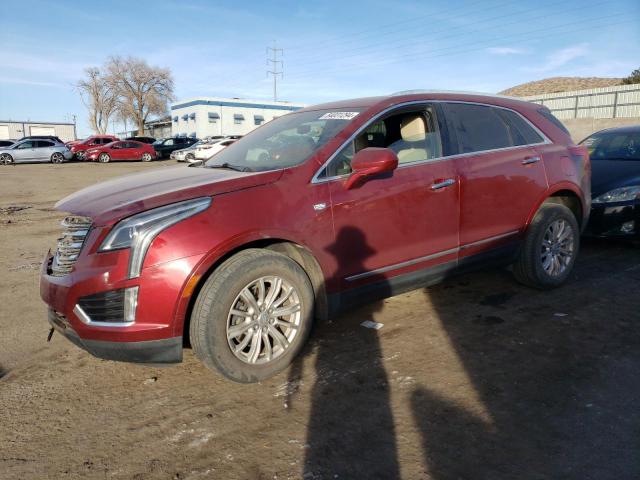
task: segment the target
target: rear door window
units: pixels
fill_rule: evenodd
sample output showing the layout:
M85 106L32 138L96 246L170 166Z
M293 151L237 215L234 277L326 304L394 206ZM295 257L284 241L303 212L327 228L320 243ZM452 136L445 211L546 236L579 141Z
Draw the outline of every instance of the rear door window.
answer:
M449 129L456 136L458 147L458 153L462 154L505 148L514 146L508 127L498 113L499 109L483 105L460 103L446 103L444 107Z
M39 140L34 142L35 143L37 148L45 148L54 146L54 142L46 140Z

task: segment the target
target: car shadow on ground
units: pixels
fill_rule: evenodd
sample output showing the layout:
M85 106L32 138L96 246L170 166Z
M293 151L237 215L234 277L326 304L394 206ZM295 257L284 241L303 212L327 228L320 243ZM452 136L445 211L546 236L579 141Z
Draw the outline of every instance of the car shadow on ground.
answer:
M364 329L358 325L381 309L383 301L357 309L318 327L307 353L315 353L315 372L312 402L308 423L304 478L399 478L398 437L412 431L420 439L425 478L439 479L464 478L508 479L539 478L594 479L640 478L640 383L636 380L640 362L640 294L640 250L629 245L587 240L569 284L557 290L542 292L517 285L507 270L488 270L457 277L422 291L423 306L401 328L410 328L416 345L427 345L425 326L442 330L466 376L466 387L458 392L447 383L447 364L437 374L423 362L438 361L428 351L415 357L407 374L418 380L413 387L400 392L411 405L412 418L395 418L390 401L390 378L381 346L395 331ZM365 237L358 231L341 238L352 242L354 255L368 251ZM289 372L290 382L302 382L302 364L308 355L302 355ZM459 399L477 398L473 409ZM416 352L415 344L406 350Z

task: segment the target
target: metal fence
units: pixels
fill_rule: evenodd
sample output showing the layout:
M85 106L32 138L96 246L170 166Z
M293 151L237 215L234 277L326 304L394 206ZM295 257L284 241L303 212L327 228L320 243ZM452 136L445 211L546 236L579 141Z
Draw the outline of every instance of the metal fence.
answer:
M554 115L561 119L584 118L640 118L640 84L635 84L574 91L522 97L522 99L543 105L550 109Z

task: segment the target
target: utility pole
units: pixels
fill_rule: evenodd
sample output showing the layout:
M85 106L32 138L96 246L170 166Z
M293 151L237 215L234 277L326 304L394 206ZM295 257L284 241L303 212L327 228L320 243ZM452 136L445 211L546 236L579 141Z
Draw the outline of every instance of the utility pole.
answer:
M73 123L74 127L74 136L73 140L77 140L77 123L76 125L77 118L75 114L72 114Z
M283 60L278 60L278 55L282 58L284 51L282 48L277 48L275 40L273 47L267 47L267 66L271 68L271 69L267 71L267 77L272 74L273 78L273 94L274 102L278 101L277 100L277 79L279 74L283 79Z

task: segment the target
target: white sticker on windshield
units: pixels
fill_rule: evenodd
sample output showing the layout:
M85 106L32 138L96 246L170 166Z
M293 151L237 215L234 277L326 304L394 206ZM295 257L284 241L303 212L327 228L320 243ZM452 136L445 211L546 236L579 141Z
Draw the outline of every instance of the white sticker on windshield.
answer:
M318 120L350 120L356 117L360 112L331 112L323 115Z

